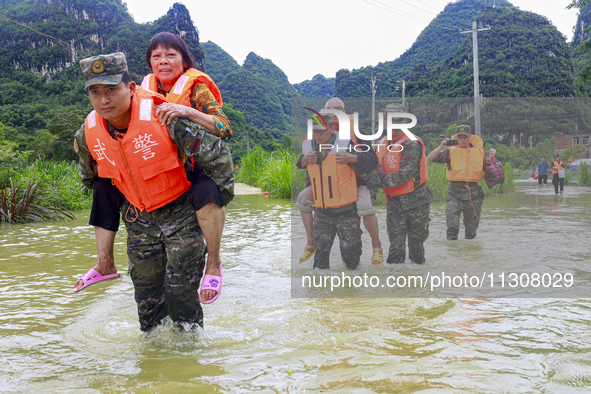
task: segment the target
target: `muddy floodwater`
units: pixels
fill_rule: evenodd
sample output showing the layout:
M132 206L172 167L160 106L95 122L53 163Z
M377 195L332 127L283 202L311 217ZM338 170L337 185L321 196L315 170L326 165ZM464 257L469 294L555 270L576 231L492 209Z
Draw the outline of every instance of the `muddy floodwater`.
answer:
M225 270L222 294L213 304L204 306L205 327L195 332L181 332L169 322L147 334L140 332L131 280L126 272L125 230L118 232L115 259L122 278L92 286L73 295L73 282L96 263L94 231L88 224L88 212L80 212L76 221L19 225L0 225L0 393L209 393L216 392L243 393L261 392L278 393L328 392L341 393L588 393L591 389L591 307L588 283L591 276L591 188L566 187L563 194L555 195L552 187L541 190L525 181L512 193L485 199L477 239L452 242L445 240L445 203L432 204L430 236L426 244L426 262L422 267L410 262L397 266L371 267L369 236L363 231L364 250L359 271L344 271L335 246L330 271L311 271L311 260L301 265L296 262L305 239L298 213L287 200L267 199L259 195L238 196L229 206L221 256ZM571 273L575 286L555 288L542 297L532 288L518 288L515 293L499 294L485 287L466 297L447 297L438 291L423 297L407 296L399 289L357 289L336 296L316 288L300 294L292 287L302 275L346 275L393 276L448 272L457 276L464 272L475 275L494 266L495 272ZM385 229L385 208L378 211L384 246L388 245Z

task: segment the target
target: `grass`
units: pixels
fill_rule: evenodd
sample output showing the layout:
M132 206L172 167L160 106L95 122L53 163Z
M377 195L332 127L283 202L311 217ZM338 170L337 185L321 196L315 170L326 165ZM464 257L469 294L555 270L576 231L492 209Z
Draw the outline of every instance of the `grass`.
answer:
M264 164L259 176L259 181L257 186L268 192L271 197L284 198L290 198L291 194L292 179L291 174L291 155L289 151L281 150L282 151L273 152Z
M240 182L259 187L258 184L261 173L267 162L271 154L258 146L255 146L250 153L243 156L240 168L238 170L236 176L236 182Z
M268 191L271 197L280 198L290 198L292 185L292 164L293 160L289 151L285 150L277 151L270 153L259 147L255 147L252 152L242 157L242 166L237 170L236 181L259 187L264 190Z
M76 210L85 209L90 206L91 191L85 187L81 183L76 164L74 162L56 161L43 159L39 159L29 166L21 170L18 175L14 177L16 183L21 184L33 179L42 182L43 187L42 191L45 195L45 198L57 206L62 206L70 210Z

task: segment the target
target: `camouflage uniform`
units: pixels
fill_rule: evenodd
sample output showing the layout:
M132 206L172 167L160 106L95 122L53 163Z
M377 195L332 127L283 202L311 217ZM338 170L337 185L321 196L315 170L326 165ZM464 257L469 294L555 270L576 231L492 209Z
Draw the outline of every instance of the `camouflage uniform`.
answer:
M171 203L150 212L140 211L125 200L123 204L124 219L128 234L129 273L134 284L136 300L141 329L146 332L160 323L168 314L176 323L203 324L203 314L199 304L197 291L205 264L205 243L193 208L186 192ZM201 126L182 118L176 118L167 126L170 137L178 145L180 159L192 158L203 166L208 176L215 181L226 202L233 198L234 179L232 158L229 148L219 137L213 135ZM79 174L85 186L92 188L92 183L98 178L97 165L90 153L86 143L84 125L75 134L74 147L79 156ZM98 82L96 76L90 85L97 84L118 84L118 81ZM92 64L96 64L96 57L83 60ZM86 78L85 66L81 63ZM112 125L109 129L115 135ZM109 64L103 64L108 70Z
M433 199L432 193L425 183L418 185L411 193L387 198L387 228L390 244L387 263L394 264L404 263L406 258L406 241L408 237L409 258L416 263L422 264L425 260L423 244L429 236L430 208L430 203ZM379 187L385 188L403 185L413 178L418 179L419 175L419 166L423 153L421 144L417 141L409 140L402 143L400 170L386 174L382 167L378 166L379 177L383 177L379 182Z
M362 250L360 220L356 207L356 201L349 205L337 208L314 208L313 235L316 252L314 258L314 268L329 269L329 257L336 233L338 234L342 260L350 270L358 267ZM377 157L371 148L368 152L358 152L353 149L349 152L358 156L358 163L349 165L356 171L367 171L376 166L378 162ZM328 153L318 152L318 164L320 165ZM330 144L335 143L338 134L334 134ZM354 146L353 140L349 142L349 147ZM313 147L318 148L314 140ZM301 164L302 156L297 162Z
M313 233L314 243L316 250L313 268L326 269L330 268L329 263L329 257L336 233L339 237L339 245L342 259L348 269L355 269L358 267L362 250L360 219L354 203L346 207L344 211L338 208L332 209L315 209L313 225Z
M454 240L458 238L460 223L460 217L462 213L465 230L465 239L471 239L475 238L478 227L481 210L485 196L480 185L475 182L463 182L451 181L447 193L446 217L447 227L446 235L448 239ZM450 153L449 149L445 148L436 156L433 162L449 165L450 159Z

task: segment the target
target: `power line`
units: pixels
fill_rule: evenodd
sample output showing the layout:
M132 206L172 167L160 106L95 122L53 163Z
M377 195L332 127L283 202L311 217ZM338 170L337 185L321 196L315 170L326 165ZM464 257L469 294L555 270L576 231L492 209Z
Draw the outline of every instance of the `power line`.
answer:
M455 26L450 26L446 25L416 16L407 12L399 10L381 2L377 0L372 0L376 2L374 3L367 0L362 0L366 3L381 9L398 15L404 17L417 21L417 22L428 23L428 25L439 26L439 27L456 31L459 30L459 26L453 27Z
M430 7L439 12L439 10L431 5L427 3L425 3L419 0L414 0L419 3Z
M374 0L375 2L379 4L384 5L389 8L386 8L371 2L367 0L362 0L365 2L376 7L381 9L398 15L401 16L409 18L419 22L425 22L426 20L396 9L391 7L376 0Z
M429 13L433 15L437 15L437 14L430 11L425 10L415 5L404 0L398 0L401 1L403 3L407 4L420 10L424 12L425 12Z

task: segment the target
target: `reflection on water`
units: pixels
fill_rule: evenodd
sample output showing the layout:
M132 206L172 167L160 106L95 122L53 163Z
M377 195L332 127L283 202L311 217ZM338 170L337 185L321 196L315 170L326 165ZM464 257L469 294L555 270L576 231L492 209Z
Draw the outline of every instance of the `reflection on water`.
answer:
M229 207L222 256L225 272L222 296L211 305L205 305L205 329L190 333L180 332L169 322L147 335L139 331L131 281L126 273L125 230L118 235L115 256L122 278L92 286L77 294L72 293L74 281L95 263L94 230L87 225L87 213L81 213L78 220L60 224L0 225L0 392L135 392L139 393L220 392L406 392L587 392L591 381L588 351L591 306L586 299L537 299L319 298L303 299L291 298L291 219L298 228L300 223L287 201L267 200L260 196L238 196ZM427 264L443 264L450 259L476 259L486 253L512 262L540 260L546 263L568 259L583 271L588 271L589 256L588 239L590 192L585 189L566 188L563 197L526 187L513 194L486 199L483 211L483 220L477 242L449 244L444 238L444 206L438 203L433 206L431 234L427 244ZM393 269L389 267L368 267L369 255L362 269ZM518 239L542 240L523 246ZM516 246L511 247L505 234L509 232Z

